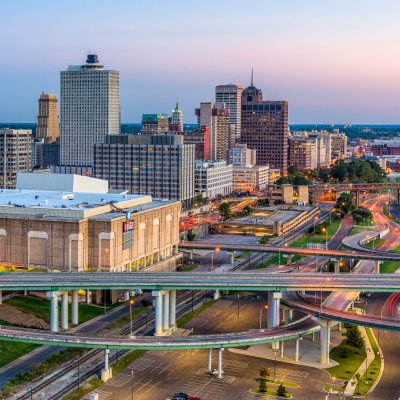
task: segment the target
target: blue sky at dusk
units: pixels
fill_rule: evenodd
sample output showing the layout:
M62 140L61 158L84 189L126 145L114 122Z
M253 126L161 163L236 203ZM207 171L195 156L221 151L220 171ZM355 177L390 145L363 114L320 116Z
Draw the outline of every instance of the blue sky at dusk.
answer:
M0 122L35 122L38 96L43 91L59 95L59 72L71 64L83 64L87 50L95 50L105 68L120 70L122 122L139 122L143 113L170 113L178 96L187 122L195 122L194 110L200 102L213 100L215 85L232 82L248 85L251 70L254 66L255 85L263 89L265 99L289 101L289 123L400 123L400 0L315 0L191 1L183 0L119 1L87 0L82 1L14 0L1 2L0 55Z

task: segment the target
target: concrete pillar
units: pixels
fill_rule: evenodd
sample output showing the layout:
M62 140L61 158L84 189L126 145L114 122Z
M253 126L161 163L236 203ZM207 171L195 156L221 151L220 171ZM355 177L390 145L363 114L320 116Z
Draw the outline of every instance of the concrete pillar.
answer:
M373 260L374 272L374 274L379 274L380 272L380 261L378 260Z
M3 303L3 297L1 289L0 291L0 305L4 304Z
M51 298L51 304L50 325L50 330L53 332L58 332L58 297L56 292L48 292L47 291L46 296Z
M340 331L341 331L341 322L338 322L337 325L337 330Z
M330 342L330 330L332 325L331 321L324 320L320 319L316 319L320 325L320 363L323 364L329 364Z
M78 314L78 291L73 289L72 294L71 315L71 320L73 325L78 325L79 321Z
M349 259L349 265L350 271L352 271L354 267L354 259Z
M273 326L273 310L274 306L273 299L273 293L274 292L270 291L268 293L268 305L267 320L267 324L268 328L272 328Z
M280 357L283 358L284 356L284 341L281 341L280 344Z
M169 323L170 327L175 327L176 325L176 290L170 290L169 293Z
M160 291L152 291L152 296L155 297L155 336L159 336L162 335L163 330L162 329L162 292Z
M27 297L28 295L28 291L26 290L24 290L24 296Z
M89 304L90 304L90 291L88 290L86 290L86 303Z
M335 260L334 263L334 272L335 274L339 274L340 272L340 264L339 260Z
M299 345L301 338L300 338L295 341L295 362L298 362L299 360L299 346L301 345Z
M189 260L193 261L193 253L194 251L193 250L189 250Z
M289 323L293 322L293 309L291 309L287 308L285 311L285 317L284 322L285 324L289 324Z
M221 347L218 351L218 379L221 379L222 377L222 372L223 374L222 367L222 353L224 349L222 348Z
M220 299L220 294L219 290L215 290L213 297L215 301L216 300Z
M112 378L112 371L109 365L109 354L110 350L109 349L105 349L104 354L104 369L101 370L101 379L103 382L107 382L108 380Z
M212 374L212 349L209 349L208 356L208 363L207 372L210 374Z
M162 324L163 330L168 330L169 328L169 292L168 290L164 290L163 297L163 307Z
M310 340L315 341L315 333L312 333L311 337L312 339Z
M268 316L270 319L268 326L270 328L278 327L279 325L280 305L280 300L282 296L281 292L269 292L269 296L268 298L270 302L272 296L272 301L269 306L269 311ZM277 350L279 349L279 342L273 342L272 345L272 349ZM270 298L270 293L271 293L271 297Z
M68 292L66 291L62 293L61 314L61 325L62 329L67 330L68 328Z
M232 264L234 264L235 256L235 252L231 252L229 253L230 259L230 264L234 265Z

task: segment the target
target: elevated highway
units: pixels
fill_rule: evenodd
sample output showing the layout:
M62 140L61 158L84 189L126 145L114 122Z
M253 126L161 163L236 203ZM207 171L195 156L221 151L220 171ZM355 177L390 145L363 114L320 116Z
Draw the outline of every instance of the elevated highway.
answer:
M257 272L212 273L208 272L196 273L139 273L37 273L33 274L25 273L4 273L0 275L0 290L36 290L49 291L87 289L92 290L106 289L127 290L135 288L158 290L190 289L213 290L289 291L298 291L302 290L313 291L349 291L392 292L400 291L400 274L382 274L378 275L362 274L305 273L301 274L289 274Z
M367 259L381 261L400 261L400 253L395 253L381 252L378 254L374 251L366 249L362 251L348 251L329 249L317 249L319 250L305 248L269 246L263 245L250 245L228 244L221 244L201 242L186 242L178 244L180 249L207 250L215 250L216 248L227 251L244 251L266 253L299 254L297 255L308 256L315 255L318 251L318 255L322 257L343 258L359 260Z

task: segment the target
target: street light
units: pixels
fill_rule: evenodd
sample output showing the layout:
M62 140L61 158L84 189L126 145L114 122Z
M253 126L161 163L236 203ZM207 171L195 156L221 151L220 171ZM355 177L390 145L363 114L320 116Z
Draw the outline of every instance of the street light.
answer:
M134 398L134 371L132 368L131 373L131 379L132 377L131 382L132 382L131 385L131 400L135 399Z
M214 251L212 251L211 258L211 270L215 269L214 268L214 252L216 253L220 252L220 248L216 247Z
M240 295L241 294L237 293L237 318L241 317L240 316L240 305L239 303Z
M129 303L130 313L130 334L131 338L133 334L132 319L132 306L135 302L132 298Z
M263 307L261 304L260 311L259 325L259 329L261 332L262 328L262 317L263 309L267 310L268 309L268 305L264 305Z
M322 229L322 232L326 233L325 234L325 249L328 249L328 232L326 228L324 226Z

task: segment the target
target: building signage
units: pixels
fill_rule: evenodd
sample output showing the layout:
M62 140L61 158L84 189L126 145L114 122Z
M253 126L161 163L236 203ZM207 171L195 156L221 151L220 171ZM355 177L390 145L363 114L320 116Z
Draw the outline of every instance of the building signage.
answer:
M127 232L134 231L134 221L126 221L125 223L124 221L123 228L123 232Z

